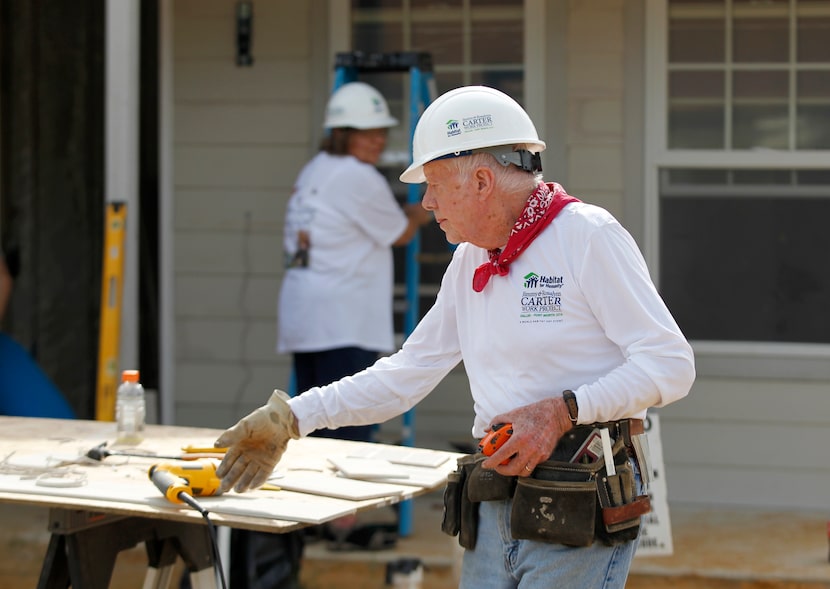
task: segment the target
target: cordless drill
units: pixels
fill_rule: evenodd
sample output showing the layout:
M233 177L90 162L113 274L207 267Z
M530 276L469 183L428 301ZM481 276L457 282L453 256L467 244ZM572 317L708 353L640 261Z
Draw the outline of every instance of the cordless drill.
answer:
M185 503L205 514L205 509L194 500L193 496L211 496L220 494L220 480L216 475L216 465L214 461L208 460L195 460L184 462L164 462L151 466L148 472L148 477L168 500L174 503Z

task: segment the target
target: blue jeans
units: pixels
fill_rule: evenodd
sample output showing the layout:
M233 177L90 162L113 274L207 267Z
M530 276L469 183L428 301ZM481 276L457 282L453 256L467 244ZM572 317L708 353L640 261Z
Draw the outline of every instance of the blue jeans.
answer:
M624 589L629 570L637 545L636 540L609 547L598 541L589 547L575 547L525 540L513 540L510 531L510 519L512 500L484 502L480 504L477 542L474 550L466 550L463 557L460 589Z

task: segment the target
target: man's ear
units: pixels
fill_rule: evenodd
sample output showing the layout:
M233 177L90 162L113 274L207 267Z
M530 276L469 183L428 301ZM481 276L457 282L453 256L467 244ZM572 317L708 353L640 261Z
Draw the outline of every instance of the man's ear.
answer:
M482 166L475 169L473 176L478 194L482 197L486 197L490 195L495 188L495 176L493 172L489 167Z

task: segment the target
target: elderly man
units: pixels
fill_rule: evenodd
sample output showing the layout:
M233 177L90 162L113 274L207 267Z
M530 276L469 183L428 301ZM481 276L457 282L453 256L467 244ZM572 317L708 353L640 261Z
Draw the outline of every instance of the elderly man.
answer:
M640 516L648 510L647 496L641 494L642 422L649 407L663 406L687 395L695 376L692 350L657 292L634 239L607 211L569 196L559 184L543 182L539 154L545 147L527 113L509 96L487 87L463 87L443 94L424 111L413 137L413 163L401 176L402 182L428 182L422 205L432 212L450 242L458 244L434 304L398 352L349 378L310 390L292 400L275 390L267 404L241 420L216 441L230 448L218 472L224 487L241 491L263 484L291 440L320 428L381 422L412 408L462 359L469 379L474 409L473 436L481 437L509 422L511 437L489 456L466 456L447 487L444 528L465 546L461 588L624 587L636 546Z

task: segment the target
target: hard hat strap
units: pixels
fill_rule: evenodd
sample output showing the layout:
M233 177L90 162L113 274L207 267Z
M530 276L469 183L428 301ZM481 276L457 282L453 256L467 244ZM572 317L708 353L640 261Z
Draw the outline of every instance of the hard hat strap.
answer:
M542 172L542 167L540 154L523 149L514 151L512 150L507 151L503 149L495 148L482 150L491 153L504 167L511 163L526 171L533 173L538 173Z
M434 159L437 160L468 156L478 153L490 153L503 167L511 164L515 165L525 171L536 174L542 172L541 157L539 153L535 153L524 149L514 150L509 146L496 146L492 147L453 152Z

